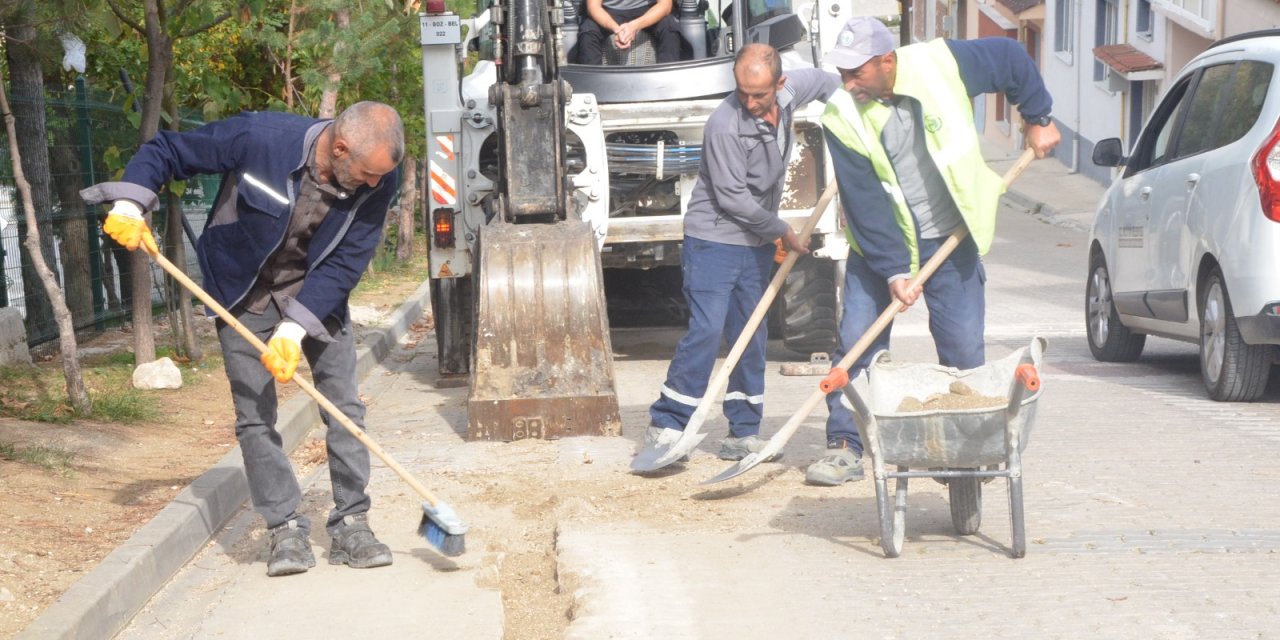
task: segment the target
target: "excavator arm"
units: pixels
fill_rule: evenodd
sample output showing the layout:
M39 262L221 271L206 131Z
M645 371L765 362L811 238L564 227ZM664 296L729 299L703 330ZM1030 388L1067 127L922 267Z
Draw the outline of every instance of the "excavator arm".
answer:
M592 227L572 213L567 187L565 108L571 89L558 72L559 0L498 0L494 14L500 16L495 39L496 82L489 88L489 102L496 108L497 180L490 204L495 214L478 231L473 274L476 299L467 432L470 439L506 440L621 433L599 250Z

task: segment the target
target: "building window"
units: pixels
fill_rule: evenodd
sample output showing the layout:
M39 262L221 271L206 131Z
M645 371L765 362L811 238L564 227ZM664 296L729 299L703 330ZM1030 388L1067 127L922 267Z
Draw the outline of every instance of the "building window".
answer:
M1147 39L1151 39L1153 32L1153 24L1151 6L1150 0L1137 0L1136 7L1135 26L1137 34Z
M1213 0L1156 0L1158 4L1161 4L1178 8L1190 15L1205 21L1209 21L1213 15L1216 4Z
M1059 0L1055 6L1055 14L1054 51L1069 56L1073 53L1074 28L1073 21L1075 0Z
M1097 0L1095 46L1102 46L1116 43L1118 34L1118 9L1116 0ZM1093 79L1096 83L1106 81L1107 66L1095 57Z

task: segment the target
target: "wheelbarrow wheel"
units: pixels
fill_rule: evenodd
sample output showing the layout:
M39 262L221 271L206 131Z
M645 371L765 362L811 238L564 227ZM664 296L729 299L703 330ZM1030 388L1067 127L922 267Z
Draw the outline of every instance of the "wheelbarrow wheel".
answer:
M907 478L897 478L894 499L890 501L887 488L887 478L877 478L877 498L880 511L881 535L881 545L886 557L893 558L899 557L903 545L904 537L906 504L908 484ZM907 467L899 467L899 471L906 472Z
M981 482L979 478L973 477L951 477L947 481L951 514L954 528L959 535L973 535L979 530L981 522Z

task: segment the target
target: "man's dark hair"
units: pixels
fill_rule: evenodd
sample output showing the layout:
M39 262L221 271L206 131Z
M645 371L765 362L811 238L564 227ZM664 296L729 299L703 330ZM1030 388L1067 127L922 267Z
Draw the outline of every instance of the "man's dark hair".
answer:
M369 101L361 101L350 106L339 114L334 121L334 134L345 139L354 156L363 156L378 146L384 144L389 145L391 160L396 163L400 162L404 153L404 136L401 118L394 108L384 103Z
M735 72L744 65L760 65L769 69L772 79L776 83L782 76L782 70L780 57L776 49L765 43L751 43L739 50L735 58L734 68Z

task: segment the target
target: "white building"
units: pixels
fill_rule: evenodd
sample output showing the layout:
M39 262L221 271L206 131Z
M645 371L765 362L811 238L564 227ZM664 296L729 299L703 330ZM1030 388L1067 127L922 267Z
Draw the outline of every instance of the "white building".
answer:
M1054 100L1053 116L1064 138L1054 156L1074 170L1105 183L1110 181L1111 170L1094 166L1089 159L1096 141L1117 136L1129 147L1170 80L1190 60L1220 38L1256 30L1280 27L1280 0L910 0L906 19L915 42L939 37L972 38L1001 35L1020 40L1038 64ZM1015 151L1023 146L1019 116L1000 96L986 96L975 100L975 119L987 140Z
M1056 156L1068 166L1101 182L1110 182L1111 170L1094 166L1089 160L1096 141L1117 136L1129 148L1171 79L1191 59L1223 37L1280 25L1280 5L1274 0L1046 0L1045 5L1043 74L1055 99L1054 116L1065 139Z

